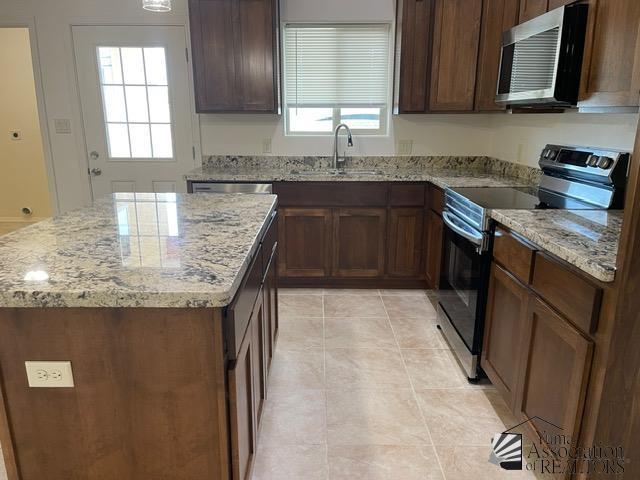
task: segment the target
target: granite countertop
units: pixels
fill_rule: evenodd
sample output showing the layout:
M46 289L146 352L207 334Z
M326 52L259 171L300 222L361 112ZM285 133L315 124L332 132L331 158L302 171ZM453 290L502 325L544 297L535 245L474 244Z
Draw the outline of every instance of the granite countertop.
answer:
M490 216L500 223L563 260L577 267L586 273L603 282L612 282L615 276L617 255L623 215L622 211L578 210L493 210Z
M231 302L259 244L259 240L277 203L275 195L257 195L120 193L97 201L93 206L50 219L0 237L0 307L151 307L196 308L224 307Z
M266 169L224 168L209 166L204 166L190 172L185 176L186 180L196 182L276 182L281 181L332 182L337 181L350 182L430 182L442 188L451 187L490 187L523 186L530 185L531 181L525 178L464 167L438 168L423 167L409 168L387 168L383 170L373 169L357 169L353 174L345 175L333 175L321 170L288 170ZM376 170L376 175L367 175L357 174L357 170Z

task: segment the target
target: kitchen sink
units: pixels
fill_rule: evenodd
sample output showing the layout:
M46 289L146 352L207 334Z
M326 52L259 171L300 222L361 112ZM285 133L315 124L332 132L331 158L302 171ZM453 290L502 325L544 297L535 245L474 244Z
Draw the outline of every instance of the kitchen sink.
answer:
M289 172L293 175L308 176L319 176L323 175L340 176L373 176L380 175L384 172L377 170L335 170L319 171L297 170L293 170Z

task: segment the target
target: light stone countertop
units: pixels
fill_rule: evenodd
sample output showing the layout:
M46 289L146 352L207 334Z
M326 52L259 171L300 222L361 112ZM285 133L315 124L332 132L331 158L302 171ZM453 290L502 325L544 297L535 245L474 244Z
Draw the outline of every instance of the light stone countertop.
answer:
M145 307L200 308L223 307L231 302L258 247L260 239L277 204L277 197L273 195L257 195L120 193L97 201L93 206L34 224L0 238L0 307Z
M602 282L611 282L615 279L617 254L622 226L623 213L619 211L581 210L493 210L490 215L497 221L530 241Z

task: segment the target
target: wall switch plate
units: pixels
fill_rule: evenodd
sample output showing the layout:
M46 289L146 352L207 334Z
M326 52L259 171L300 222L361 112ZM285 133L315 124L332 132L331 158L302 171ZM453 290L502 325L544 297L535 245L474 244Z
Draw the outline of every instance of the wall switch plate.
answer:
M398 155L411 155L412 153L413 144L413 140L399 140L398 143L397 147L397 151Z
M22 132L19 130L12 130L14 131L10 131L9 134L10 138L15 141L22 140Z
M71 132L71 121L68 119L54 119L54 123L55 133L60 134L70 134Z
M26 361L25 364L29 387L36 388L69 388L74 387L74 382L71 362L67 361L53 361L49 362L41 361Z
M263 139L262 144L262 153L271 153L272 151L271 139Z

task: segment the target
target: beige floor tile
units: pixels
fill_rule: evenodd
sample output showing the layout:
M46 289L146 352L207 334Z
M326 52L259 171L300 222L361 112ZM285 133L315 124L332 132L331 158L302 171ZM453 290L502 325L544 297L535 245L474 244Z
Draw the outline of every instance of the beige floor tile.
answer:
M281 316L300 317L323 317L323 296L319 295L279 295L278 298L279 313Z
M327 349L332 348L386 348L397 349L397 345L392 330L387 317L367 317L363 318L345 317L339 318L325 318L325 346Z
M436 314L435 310L427 297L406 296L392 295L386 295L382 297L384 304L389 316L392 320L396 318L407 317L424 317L435 318Z
M269 387L271 391L288 392L295 391L299 389L311 390L325 388L324 375L324 351L320 348L309 348L311 349L289 350L276 350L272 363L271 370L269 376Z
M320 445L326 443L326 405L325 390L297 390L286 392L270 392L264 408L259 443L262 446L305 445Z
M494 390L469 389L417 390L418 401L435 445L472 445L481 446L490 443L491 437L518 423L509 419L507 407Z
M430 445L430 439L411 390L407 389L367 390L352 390L340 389L327 391L327 412L328 440L329 446L338 445Z
M393 295L406 296L410 296L425 297L427 294L427 290L417 289L380 289L380 294L383 296Z
M278 290L279 295L323 295L323 288L297 288L283 287L279 287Z
M328 451L329 473L331 480L353 480L357 479L376 480L442 480L443 477L437 461L433 447L408 446L356 445L354 446L331 446Z
M340 295L326 294L324 297L324 313L326 317L386 317L386 313L381 298L376 296Z
M458 366L453 364L449 356L449 350L421 349L413 350L402 350L402 355L413 386L417 390L433 388L444 388L465 387L468 383L462 372Z
M447 343L443 338L441 332L437 329L435 320L430 317L400 317L394 316L390 321L400 348L435 348L440 349L447 348Z
M279 330L277 342L276 351L280 350L312 348L322 348L324 339L323 326L323 321L322 317L307 317L287 316L283 315L279 320Z
M351 348L349 349L327 349L325 353L326 371L326 380L327 388L369 388L373 389L380 388L410 388L409 378L405 370L399 350L381 349L361 349Z
M359 289L337 288L324 288L324 295L347 295L370 296L379 296L379 289Z
M447 479L459 480L535 480L535 476L531 473L526 471L509 471L501 469L500 467L489 463L491 449L489 441L487 446L436 446L436 451L443 469L445 475Z
M259 446L255 462L252 479L257 480L327 480L326 445L289 445L287 446L263 447Z

